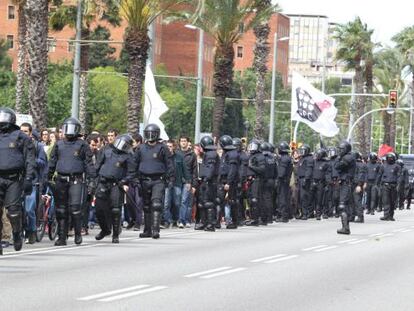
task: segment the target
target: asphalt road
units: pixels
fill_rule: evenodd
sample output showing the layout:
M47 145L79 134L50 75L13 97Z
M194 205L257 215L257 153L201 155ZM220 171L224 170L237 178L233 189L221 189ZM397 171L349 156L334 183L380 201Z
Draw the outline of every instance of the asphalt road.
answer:
M378 220L380 215L367 216L365 224L351 224L352 235L348 236L336 235L339 219L298 221L293 221L287 224L273 224L266 227L243 227L237 230L221 230L214 233L195 231L191 229L162 230L160 240L138 239L138 232L124 231L119 245L113 245L109 239L96 243L92 235L85 238L83 246L75 246L72 238L66 247L53 247L51 242L46 239L41 243L26 247L18 253L8 248L5 255L0 258L0 311L27 310L196 310L319 310L410 311L414 309L414 213L410 211L397 211L395 222L382 222Z

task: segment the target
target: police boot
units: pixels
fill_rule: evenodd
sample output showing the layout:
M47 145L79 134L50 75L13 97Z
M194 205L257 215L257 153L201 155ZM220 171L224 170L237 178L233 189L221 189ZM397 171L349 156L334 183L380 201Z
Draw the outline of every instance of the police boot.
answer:
M204 230L213 232L215 231L214 220L215 213L213 208L209 208L208 210L207 208L207 225Z
M148 238L152 237L151 222L151 214L149 213L144 213L144 229L142 233L140 233L139 237L142 238Z
M74 241L76 245L80 245L82 243L81 226L81 215L80 213L78 214L72 214L73 223L75 235Z
M364 217L362 217L358 216L354 222L357 223L364 223Z
M13 241L14 249L19 252L22 248L23 243L22 232L22 216L20 212L15 212L11 213L9 212L8 216L12 227L13 235Z
M201 208L199 209L200 217L199 223L196 224L194 228L196 230L203 230L205 229L206 217L206 210L203 208Z
M112 212L112 227L113 231L112 239L112 243L118 244L119 242L120 223L120 219L121 213L120 209L113 209Z
M96 212L96 217L101 230L95 237L95 239L99 241L100 240L104 239L107 236L111 234L111 231L109 227L108 226L108 221L105 213L103 209L102 208L98 208Z
M54 245L57 246L63 246L67 244L66 240L67 238L67 224L65 220L63 219L59 220L58 221L58 239L55 243Z
M159 211L155 211L153 212L152 233L152 237L153 239L157 239L160 238L160 230L161 212Z
M337 233L340 234L345 234L349 235L350 234L350 230L349 225L348 218L347 214L343 212L342 214L341 212L341 216L342 228L337 230Z
M251 219L244 224L247 226L259 226L259 219L257 207L251 207Z
M221 229L221 221L222 217L221 208L220 206L217 206L216 210L216 214L215 227L217 229Z
M238 205L236 204L231 207L231 216L232 220L231 223L226 226L226 229L237 229L238 219L238 213L239 215L238 209Z

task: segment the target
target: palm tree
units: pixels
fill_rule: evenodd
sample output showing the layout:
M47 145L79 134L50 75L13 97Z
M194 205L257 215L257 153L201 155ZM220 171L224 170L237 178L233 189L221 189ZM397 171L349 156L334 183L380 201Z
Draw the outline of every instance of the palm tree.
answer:
M92 0L83 0L82 7L82 21L81 40L88 40L92 31L92 23L96 21L106 21L113 26L120 26L120 21L118 7L113 0L94 1ZM80 81L79 104L79 119L83 129L88 133L87 114L87 105L88 81L89 59L89 44L81 44L81 66ZM63 4L60 0L55 0L55 5L57 5L57 9L51 14L49 22L51 29L57 31L61 31L66 25L72 28L76 28L76 19L77 5L67 3Z
M174 8L189 1L187 0L118 0L119 2L121 17L128 23L124 36L124 47L129 57L128 82L127 124L127 128L130 133L138 131L139 121L141 112L143 93L143 87L149 48L151 43L148 34L149 27L158 17L162 15L166 17L172 14Z
M368 29L367 24L363 24L360 18L356 17L354 21L349 22L345 24L338 25L335 31L335 37L339 42L339 46L337 51L336 58L346 64L346 69L355 71L354 81L356 93L364 93L364 63L366 63L367 57L372 51L373 45L371 39L371 37L373 30ZM369 150L369 139L366 135L366 122L360 122L357 127L356 136L360 151L366 154ZM350 107L352 115L356 112L355 118L362 116L366 110L365 100L364 97L357 97L357 106L354 112L354 107Z
M404 61L401 68L405 67L411 75L412 79L410 87L411 91L411 100L414 104L414 26L406 28L392 38L397 44L396 46L403 55L404 57ZM412 149L414 147L414 121L412 127L410 130L412 134L411 137L411 141L410 143ZM414 112L412 109L411 113L414 118ZM413 149L408 151L413 154Z
M256 76L256 117L254 133L256 138L260 139L264 139L264 115L265 83L265 79L267 71L267 63L270 50L268 41L268 37L270 32L270 27L267 19L271 16L272 12L276 12L276 7L272 5L271 0L257 0L255 9L256 9L257 14L267 18L256 25L253 29L256 39L256 43L254 53L254 60L253 65Z
M252 14L256 6L256 0L204 0L201 12L194 21L194 24L210 34L215 40L214 73L214 82L213 89L215 97L215 101L213 115L213 137L219 137L221 133L221 129L225 108L225 101L230 91L233 80L234 56L234 44L238 42L242 35L239 29L241 24L244 24L244 30L248 31L262 21L265 16L264 12L257 12L257 14Z
M26 0L24 10L26 15L27 29L27 44L28 60L29 64L28 69L29 93L29 112L33 117L34 128L42 128L46 127L47 123L46 109L47 105L47 73L48 51L48 45L47 41L48 33L48 0Z

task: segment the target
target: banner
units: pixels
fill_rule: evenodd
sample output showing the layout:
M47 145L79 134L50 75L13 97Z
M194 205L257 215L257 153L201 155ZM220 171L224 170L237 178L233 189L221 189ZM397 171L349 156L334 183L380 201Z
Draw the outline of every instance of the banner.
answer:
M165 103L162 99L156 88L154 77L151 69L149 65L147 65L145 79L145 84L144 88L145 92L144 115L144 125L152 123L157 124L160 128L161 131L160 136L164 141L170 139L165 131L165 127L160 118L168 109Z
M336 124L335 119L337 114L337 110L334 105L335 99L326 95L318 90L299 74L293 71L292 84L292 94L291 117L292 121L298 121L304 123L323 136L332 137L339 133L339 129Z

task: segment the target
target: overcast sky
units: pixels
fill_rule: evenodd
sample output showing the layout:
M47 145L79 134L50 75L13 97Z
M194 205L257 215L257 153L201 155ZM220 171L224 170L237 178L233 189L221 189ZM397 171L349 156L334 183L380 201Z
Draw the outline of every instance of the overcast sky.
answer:
M414 1L410 0L394 0L390 1L380 0L272 0L280 5L282 9L282 13L289 14L317 14L329 16L329 22L345 23L355 18L355 16L360 16L363 22L368 24L368 27L375 30L373 37L374 41L392 45L391 37L400 31L405 27L414 25Z

